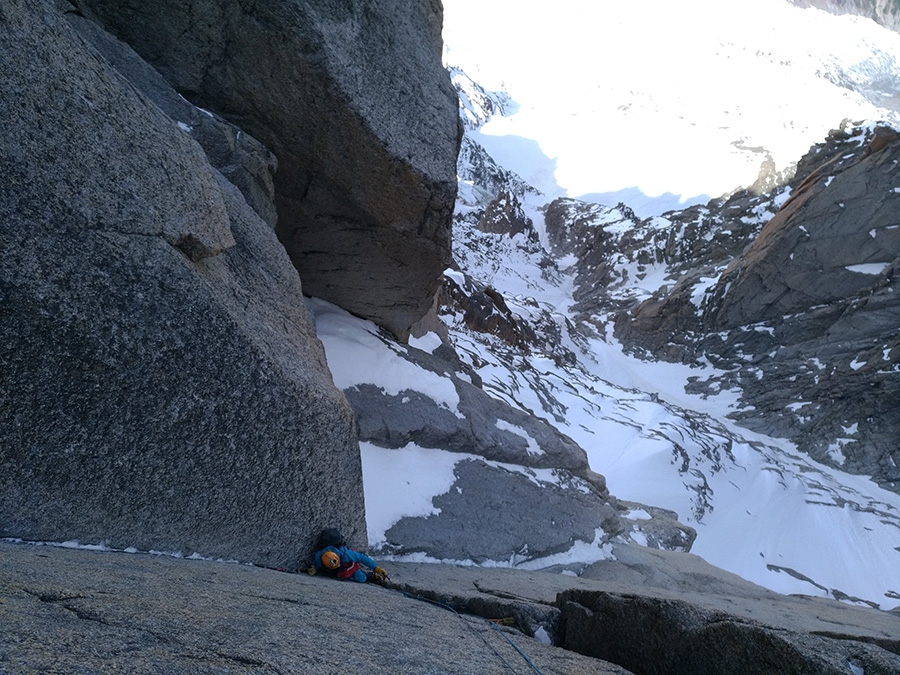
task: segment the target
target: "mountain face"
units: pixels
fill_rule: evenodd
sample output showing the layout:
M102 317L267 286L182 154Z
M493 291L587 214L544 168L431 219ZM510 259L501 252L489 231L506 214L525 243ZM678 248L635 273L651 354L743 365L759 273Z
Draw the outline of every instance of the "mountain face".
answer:
M0 427L0 536L191 552L290 567L323 525L338 526L355 545L395 558L584 573L594 563L630 556L636 546L696 553L759 584L880 607L900 597L895 578L900 499L847 469L896 488L896 267L896 133L882 125L846 126L786 172L767 165L752 188L684 210L643 219L629 208L547 196L490 154L474 132L490 117L514 113L515 102L439 65L440 5L398 2L362 8L353 3L135 2L11 2L0 11L0 180L1 408L8 423Z
M72 539L149 550L183 551L283 566L292 566L326 523L340 527L351 542L364 545L366 533L356 422L345 397L335 388L302 294L312 288L402 335L431 307L448 252L458 131L456 100L440 62L440 4L430 3L362 11L347 4L268 3L245 13L238 2L161 3L11 1L0 10L0 239L0 536L59 541ZM153 66L103 28L109 26L152 61ZM399 89L421 93L393 105Z
M873 477L883 486L896 491L900 485L896 436L900 421L894 401L900 400L900 351L896 326L900 311L897 278L900 244L895 214L900 206L897 133L888 127L838 130L801 160L795 177L779 193L790 196L762 227L741 231L740 223L754 222L753 213L773 199L740 194L702 214L699 226L713 240L724 231L747 247L734 257L726 250L692 252L686 261L694 270L674 279L674 284L616 318L616 332L626 343L660 357L690 362L706 357L724 372L693 384L695 392L732 388L740 390L741 410L732 414L744 425L766 434L791 438L816 460Z
M446 274L439 314L447 329L442 342L411 341L405 359L419 360L412 350L424 350L489 395L546 422L585 450L591 470L602 473L620 524L607 521L592 543L578 535L568 551L524 544L539 538L523 527L521 550L483 562L536 569L557 564L577 573L621 541L699 553L707 560L771 588L889 606L899 597L894 578L898 497L868 482L871 475L887 490L894 489L892 433L897 365L893 273L897 253L890 216L895 195L894 132L884 125L844 125L798 160L790 171L761 173L756 184L706 204L643 219L622 203L615 206L545 196L495 159L469 132L491 116L516 108L502 93L486 92L457 69L453 71L467 130L459 160L460 188L454 227L454 262ZM388 461L393 447L411 464L423 458L455 467L442 484L425 484L411 467L403 479L433 495L437 511L392 513L387 526L369 530L372 548L406 559L423 554L441 560L440 549L406 537L418 527L440 528L456 493L467 494L466 457L455 459L437 448L460 452L433 435L409 435L386 442L384 425L375 417L379 433L362 445L366 485L383 475L373 464ZM449 403L411 376L401 382L385 371L335 378L363 419L379 407L371 404L362 414L354 389L424 395L471 421L460 396ZM330 365L348 348L349 324L329 326L321 309L315 313ZM367 486L367 510L374 514L389 501L386 494ZM484 515L477 536L508 528ZM539 522L540 514L521 499L508 503ZM794 244L767 245L789 233ZM863 199L863 184L875 188ZM828 550L828 559L808 553ZM375 347L365 360L377 361Z

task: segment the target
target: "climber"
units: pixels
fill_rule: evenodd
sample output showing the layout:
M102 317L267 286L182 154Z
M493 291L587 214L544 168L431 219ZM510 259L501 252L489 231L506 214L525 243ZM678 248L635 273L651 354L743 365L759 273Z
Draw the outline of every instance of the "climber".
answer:
M308 574L313 575L322 570L340 579L350 579L362 583L368 582L384 585L388 578L386 571L382 568L370 557L345 546L342 536L339 531L333 528L327 528L321 533L312 564L307 570ZM371 571L362 570L361 565L371 568Z

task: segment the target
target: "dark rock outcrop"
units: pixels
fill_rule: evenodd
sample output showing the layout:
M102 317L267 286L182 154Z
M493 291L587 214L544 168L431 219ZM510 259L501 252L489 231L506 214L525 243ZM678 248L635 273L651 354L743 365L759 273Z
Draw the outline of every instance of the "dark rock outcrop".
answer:
M511 236L523 234L533 241L537 241L537 234L533 226L531 219L527 217L517 197L512 192L500 192L497 197L488 204L478 221L477 228L483 232L497 234L505 234Z
M900 254L900 230L897 226L897 213L900 208L900 192L896 189L900 174L897 166L900 150L896 132L886 129L871 139L867 145L822 163L793 190L790 198L764 227L748 249L722 274L716 291L703 319L711 331L726 330L738 326L773 320L861 296L869 296L885 286L879 272L864 271L858 266L871 266L886 270Z
M460 283L450 277L445 279L439 298L441 311L458 311L462 313L465 326L473 331L495 335L508 344L514 346L527 352L533 346L537 344L537 334L529 322L524 321L510 310L502 295L492 288L479 283L460 272L457 277Z
M375 6L337 0L317 4L283 0L250 5L235 0L141 1L78 0L78 7L103 23L151 63L188 101L220 114L265 144L279 160L275 183L278 211L278 235L303 278L305 293L329 300L358 315L370 318L404 340L411 326L430 309L449 256L451 220L456 192L455 163L460 141L457 98L441 62L442 7L438 1L397 0Z
M576 301L573 310L582 316L607 308L611 298L608 293L598 293L597 289L619 286L623 282L616 264L620 260L618 255L625 247L616 247L617 234L633 229L638 221L628 207L609 208L595 204L590 204L567 198L559 198L550 203L545 212L545 226L552 253L559 257L571 255L575 256L576 286L573 296ZM641 263L646 264L652 261L641 259Z
M326 520L339 524L354 541L365 541L360 462L352 411L332 382L319 341L305 311L300 280L270 226L251 209L240 192L212 167L200 146L77 32L53 2L9 0L0 14L0 255L0 535L42 540L68 540L227 557L276 565L289 565Z

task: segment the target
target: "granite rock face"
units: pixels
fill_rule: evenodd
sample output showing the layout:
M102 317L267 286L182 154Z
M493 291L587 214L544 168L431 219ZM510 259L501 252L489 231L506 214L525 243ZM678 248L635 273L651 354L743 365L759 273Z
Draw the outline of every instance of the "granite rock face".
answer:
M455 613L435 604L383 587L246 566L139 554L109 553L16 545L0 542L4 564L0 574L0 605L4 624L0 636L0 672L27 675L50 672L83 673L213 673L242 674L359 672L440 674L454 672L488 675L529 667L516 646L548 675L628 675L621 667L543 643L511 626L493 626L480 616Z
M339 0L311 3L288 0L247 4L236 0L140 1L79 0L77 6L106 26L155 66L180 94L198 106L221 115L268 146L279 162L274 184L278 211L278 236L302 276L305 293L326 299L385 327L401 339L431 307L449 257L451 220L456 193L456 160L460 139L456 94L441 63L442 6L439 1L395 0L375 6Z
M723 273L703 319L711 331L727 330L736 326L778 319L857 297L888 292L880 278L900 255L900 229L897 225L897 213L900 208L900 191L895 189L900 175L897 166L900 148L895 131L880 127L869 142L853 152L824 161L793 189L790 198L764 227L749 247Z
M93 46L54 3L9 0L0 13L0 185L0 411L0 535L39 540L68 540L226 557L280 566L290 564L326 521L337 523L353 541L365 541L360 462L352 411L331 380L323 350L305 310L300 279L271 228L211 163L199 144Z
M0 602L5 626L0 635L0 669L25 675L59 669L69 672L197 672L254 673L288 672L471 673L526 672L532 665L542 673L638 673L864 673L890 675L900 672L900 615L815 598L778 595L716 568L694 555L616 546L613 559L597 562L580 577L544 571L382 562L390 575L390 588L238 565L157 556L38 547L0 542Z
M573 588L556 596L565 624L564 647L621 665L636 673L760 674L775 673L809 673L834 674L857 672L890 674L900 672L900 645L896 634L897 615L832 601L800 596L781 596L714 567L694 555L623 546L614 550L615 560L597 562L582 577L596 581L601 588Z

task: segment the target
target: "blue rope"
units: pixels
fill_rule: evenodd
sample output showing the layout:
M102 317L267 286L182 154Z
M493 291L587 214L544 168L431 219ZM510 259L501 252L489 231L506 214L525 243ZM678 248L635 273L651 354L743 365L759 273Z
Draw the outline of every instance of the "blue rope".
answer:
M497 625L497 624L489 620L488 619L488 623L493 626L496 631L501 634L525 660L539 675L543 675L541 672L533 663L519 648Z

